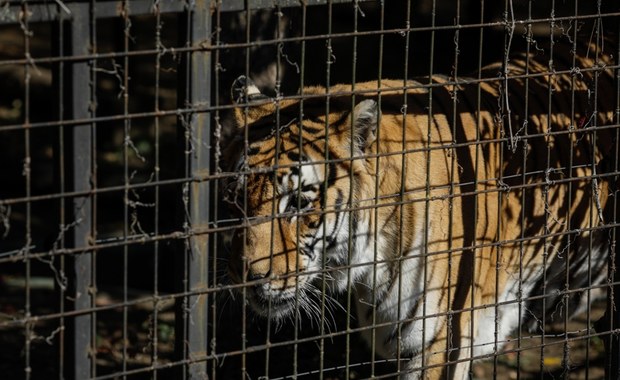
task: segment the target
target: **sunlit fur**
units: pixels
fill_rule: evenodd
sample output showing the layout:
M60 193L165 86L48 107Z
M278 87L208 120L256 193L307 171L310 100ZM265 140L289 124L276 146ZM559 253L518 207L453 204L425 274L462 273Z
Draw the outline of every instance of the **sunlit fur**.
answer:
M276 320L298 315L301 309L321 324L323 301L328 309L333 302L322 291L341 292L351 289L358 306L357 318L371 347L381 356L411 359L400 368L405 379L468 378L470 359L499 352L509 333L528 320L534 329L541 329L542 318L574 311L580 300L588 298L584 291L558 292L595 285L605 280L609 230L591 231L611 222L610 195L615 189L615 177L605 176L615 166L615 129L603 127L613 124L613 86L610 57L592 50L572 64L572 55L555 58L554 73L549 72L548 58L524 57L511 60L508 82L498 77L503 65L491 65L481 72L482 83L462 77L457 87L442 75L415 81L387 80L330 87L308 87L303 90L304 99L261 99L240 105L235 111L239 130L226 155L236 176L224 185L230 213L239 217L239 225L231 237L229 273L235 282L248 284L247 297L255 312ZM525 73L543 73L526 81Z

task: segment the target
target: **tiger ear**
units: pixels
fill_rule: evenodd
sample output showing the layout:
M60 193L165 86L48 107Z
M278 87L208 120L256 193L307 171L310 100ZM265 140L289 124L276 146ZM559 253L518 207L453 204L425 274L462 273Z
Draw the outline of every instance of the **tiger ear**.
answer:
M235 117L237 121L237 125L241 127L250 124L264 116L273 110L273 103L265 102L271 98L261 93L255 83L248 77L241 75L233 83L231 87L231 97L233 102L237 106L234 111Z
M266 95L262 94L258 88L252 80L243 75L241 75L234 81L231 87L231 97L234 103L237 104L251 103L256 101L268 99Z
M376 134L377 124L379 117L380 110L376 101L369 99L367 99L356 105L353 112L353 120L356 140L359 145L359 147L362 151L369 147L376 139Z

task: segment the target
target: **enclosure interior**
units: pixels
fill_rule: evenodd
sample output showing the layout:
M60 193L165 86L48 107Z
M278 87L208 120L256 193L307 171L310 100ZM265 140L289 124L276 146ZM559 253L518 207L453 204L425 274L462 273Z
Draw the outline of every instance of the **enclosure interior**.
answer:
M432 91L431 76L440 74L455 88L450 107L467 103L475 114L481 100L461 94L475 93L482 83L509 87L512 80L583 75L576 69L555 71L561 52L575 52L590 43L610 53L614 91L602 92L593 84L591 97L605 99L617 109L604 135L618 135L618 58L620 54L619 6L615 0L587 1L361 1L224 0L216 1L0 1L0 191L0 372L9 379L90 378L251 378L392 378L404 369L407 355L383 358L361 337L378 326L360 325L356 310L355 278L342 294L328 294L330 273L324 260L316 285L321 291L311 311L299 309L299 315L276 322L257 315L248 304L245 293L257 282L244 276L240 284L230 280L229 256L242 254L225 245L227 236L253 223L252 216L231 214L226 184L254 172L229 160L232 152L248 155L250 125L235 119L235 110L247 115L253 106L246 99L235 105L230 90L238 76L250 78L277 110L288 99L305 102L301 88L392 79L401 81L404 89ZM525 328L513 331L497 353L470 358L472 378L602 378L606 367L605 341L612 331L592 327L605 313L607 292L617 284L614 270L587 271L585 285L548 290L566 301L577 294L590 302L579 310L562 301L547 319L530 318ZM537 197L550 187L578 188L599 181L616 181L618 153L611 151L607 171L584 178L559 175L554 166L545 173L521 171L514 178L496 179L498 199ZM549 133L529 134L524 122L491 141L449 141L440 148L449 158L462 145L524 150L543 144L550 150ZM614 261L616 213L597 224L594 213L586 230L604 233L610 248L603 253L591 248L581 265L588 269L592 254L606 254ZM507 65L529 53L547 66L537 74L513 77ZM564 135L572 141L597 138L597 126L578 118ZM548 249L569 256L572 240L586 232L566 222L559 245ZM576 104L557 105L551 87L546 93L529 95L531 104L548 97L548 115L560 108L569 114ZM518 305L519 316L528 320L528 302L546 299L544 286L540 297L503 300ZM550 235L536 236L523 231L521 244L543 244ZM446 315L478 308L499 308L498 302L445 311ZM481 77L484 66L499 64L496 75ZM286 126L274 115L274 140ZM317 97L329 113L330 93ZM571 216L548 213L540 218L567 220ZM448 208L461 193L440 200ZM327 154L323 165L343 164ZM274 208L272 223L287 217ZM509 112L509 107L497 106L499 119ZM381 160L380 154L348 161ZM358 206L352 201L342 212L353 213ZM403 114L417 106L402 102ZM235 205L247 215L247 201ZM353 267L346 262L336 269L345 272ZM414 111L433 116L432 108ZM465 251L457 248L449 255L460 256ZM595 284L593 279L602 275L606 281ZM277 163L266 171L275 176ZM419 202L437 202L428 195ZM525 183L529 175L541 180ZM350 97L363 96L353 88Z

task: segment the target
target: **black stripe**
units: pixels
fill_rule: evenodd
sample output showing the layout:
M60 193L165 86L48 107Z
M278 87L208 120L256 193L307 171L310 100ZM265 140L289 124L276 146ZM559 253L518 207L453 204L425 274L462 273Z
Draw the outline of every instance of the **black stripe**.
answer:
M297 152L290 150L292 151L288 151L286 154L289 159L290 160L294 162L301 162L302 160L300 156Z
M318 185L316 184L304 184L306 185L302 185L301 191L303 192L307 192L311 191L316 192L318 189Z
M345 112L343 112L340 116L334 123L330 124L330 126L337 128L341 127L347 120L350 114L349 110Z
M333 186L335 182L337 179L337 169L336 164L333 160L328 163L328 169L329 171L327 181L327 186L329 187Z
M308 227L312 229L317 229L317 228L319 225L321 220L320 219L316 219L318 220L313 221L308 224Z
M341 189L337 189L337 196L336 201L334 205L336 211L335 214L336 219L333 230L332 235L326 238L327 245L326 250L330 250L336 245L337 241L336 237L334 236L337 232L340 221L341 212L343 205L344 195Z
M302 127L302 130L311 134L315 135L325 130L325 128L317 128L309 126L304 124Z
M252 156L258 154L260 151L260 146L250 146L248 149L247 154L248 156Z

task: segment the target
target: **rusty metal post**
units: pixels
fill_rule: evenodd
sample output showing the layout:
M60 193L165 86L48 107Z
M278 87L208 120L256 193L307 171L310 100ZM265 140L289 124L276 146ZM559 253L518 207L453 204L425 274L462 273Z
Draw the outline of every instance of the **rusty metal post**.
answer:
M74 197L71 203L68 202L70 220L75 224L69 244L77 248L83 248L82 252L72 257L72 276L69 283L70 295L73 299L73 308L77 311L91 309L94 305L94 298L92 294L93 262L92 251L88 250L93 238L93 200L91 195ZM83 124L70 127L68 132L68 157L71 157L71 175L69 179L73 191L90 191L93 186L93 124ZM92 353L93 313L78 314L71 320L69 333L70 339L68 345L71 352L66 358L69 362L66 368L68 378L85 379L94 376L94 366ZM89 61L79 61L68 64L69 72L65 77L67 86L70 90L70 94L67 98L68 118L73 120L93 117L90 97L91 73ZM69 23L70 42L68 56L85 55L90 53L91 41L89 9L90 3L75 5L72 9L72 17Z
M210 172L210 112L194 112L181 117L179 124L179 132L185 153L183 174L188 180L183 191L184 214L183 222L185 231L189 236L180 265L180 274L186 292L197 293L184 298L177 312L177 333L179 337L177 341L177 354L189 362L183 370L182 377L192 379L207 379L208 312L209 295L200 293L208 289L209 273L209 245L208 234L200 234L201 228L208 224L210 211L209 198L209 181L195 180ZM195 49L185 55L180 80L179 104L181 108L201 107L210 104L210 56L208 51L202 50L201 45L209 40L211 31L211 22L210 1L194 1L183 17L182 28L185 23L185 44Z

